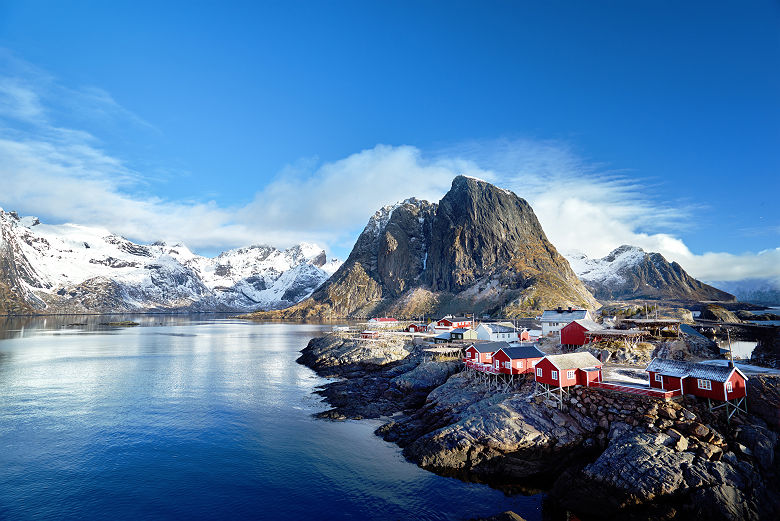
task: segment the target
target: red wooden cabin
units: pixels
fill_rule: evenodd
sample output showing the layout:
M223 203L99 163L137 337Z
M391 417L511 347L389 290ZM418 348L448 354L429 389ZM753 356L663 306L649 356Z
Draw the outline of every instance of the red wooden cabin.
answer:
M681 389L683 393L714 400L724 401L739 400L746 397L746 382L748 378L740 369L732 365L721 365L687 362L655 358L647 367L650 386L667 390L674 390Z
M522 374L533 373L535 364L546 355L534 346L519 346L517 347L507 347L499 349L493 356L493 361L494 367L504 374Z
M378 331L370 330L363 330L361 334L361 338L368 339L372 339L377 338L379 337L379 333Z
M603 329L600 325L591 320L585 319L579 319L573 321L565 326L560 331L560 342L562 345L579 346L583 346L587 341L585 333L587 331L597 331Z
M508 342L478 342L468 346L465 350L466 361L476 362L486 364L493 364L493 356L498 350L509 347Z
M601 381L601 373L602 363L589 352L581 352L555 355L547 355L535 365L535 381L554 387L567 387L575 385L581 385L586 386L593 382Z
M471 328L474 321L470 318L464 317L453 317L449 316L441 319L437 322L436 327L438 329L445 329L449 330L459 328Z
M411 324L405 329L409 332L420 333L427 332L427 325L425 324Z

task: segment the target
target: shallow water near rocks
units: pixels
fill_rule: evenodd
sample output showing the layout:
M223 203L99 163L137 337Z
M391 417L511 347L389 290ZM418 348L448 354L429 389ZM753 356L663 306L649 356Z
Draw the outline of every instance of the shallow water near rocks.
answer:
M530 521L541 519L542 495L511 497L486 486L433 475L406 461L398 448L372 435L378 423L366 421L335 422L313 419L312 414L327 408L312 391L326 381L294 361L310 338L331 327L326 325L279 323L260 324L214 317L143 315L114 317L60 317L0 319L0 519L377 519L466 519L512 509ZM141 323L138 327L107 327L100 323L129 319Z

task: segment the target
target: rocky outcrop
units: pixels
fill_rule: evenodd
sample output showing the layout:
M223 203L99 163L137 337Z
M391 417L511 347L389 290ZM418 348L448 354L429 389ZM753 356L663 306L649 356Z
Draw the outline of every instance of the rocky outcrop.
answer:
M763 420L775 431L780 433L780 376L776 375L751 375L747 383L747 399L751 412Z
M595 307L599 304L577 278L567 262L547 239L530 205L513 193L476 179L458 175L453 181L451 189L437 205L412 198L380 209L371 218L358 239L348 259L334 275L306 301L280 312L255 314L254 318L282 317L297 318L332 316L366 317L375 314L387 313L410 318L425 314L469 311L483 314L501 311L504 316L526 310L561 305Z
M611 443L595 462L587 465L579 473L571 472L553 489L553 495L565 505L576 509L579 515L602 519L648 519L648 512L655 512L658 517L667 518L671 515L686 519L727 520L756 520L773 513L769 492L761 478L747 462L740 461L732 452L717 461L680 449L679 440L685 438L678 434L628 432Z
M771 492L778 487L778 462L775 456L778 445L778 378L750 377L751 416L737 415L727 424L722 411L713 412L692 396L672 402L592 388L573 388L559 409L553 400L533 396L534 382L520 378L513 387L498 389L487 385L470 371L460 371L462 363L424 361L413 345L405 358L391 346L357 350L351 342L331 334L327 340L313 340L300 360L317 368L321 374L337 374L345 378L327 385L321 393L334 408L320 415L329 419L394 416L375 433L403 447L403 455L423 467L444 475L488 482L498 486L527 483L536 486L552 486L550 498L582 519L669 519L673 518L726 520L749 519L774 519L778 512L778 500ZM343 363L344 370L333 369Z
M35 310L20 296L6 284L0 281L0 315L23 315L34 314Z
M668 262L660 253L646 252L636 246L622 245L600 259L591 259L581 253L569 253L567 257L578 276L593 293L596 298L604 300L628 300L639 299L689 301L736 301L733 295L706 284L692 277L676 262Z
M703 307L701 311L700 318L706 320L712 320L722 322L739 323L740 319L732 312L721 306L710 304Z

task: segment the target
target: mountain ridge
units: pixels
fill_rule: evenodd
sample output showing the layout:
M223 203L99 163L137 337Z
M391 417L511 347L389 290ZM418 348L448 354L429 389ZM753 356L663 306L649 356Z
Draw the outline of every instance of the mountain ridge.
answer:
M148 311L216 311L245 312L257 309L286 307L306 297L338 268L338 261L328 261L324 250L313 244L302 243L283 250L265 245L254 245L225 251L213 258L197 255L182 244L153 243L147 245L134 243L103 228L72 224L48 225L33 217L20 217L14 212L0 210L0 278L3 282L0 295L0 314L141 312Z
M592 259L580 252L570 252L565 255L578 276L599 300L615 300L656 299L686 301L736 301L733 295L704 283L692 277L676 262L668 262L660 253L646 252L639 247L628 245L621 245L600 259Z

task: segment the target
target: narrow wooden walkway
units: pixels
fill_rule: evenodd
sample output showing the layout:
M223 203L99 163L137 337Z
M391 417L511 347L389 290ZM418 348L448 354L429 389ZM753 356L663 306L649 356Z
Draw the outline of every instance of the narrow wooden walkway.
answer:
M682 392L679 390L664 390L653 388L647 386L635 385L625 383L601 382L594 382L589 385L591 387L599 388L607 390L612 390L626 393L653 397L668 400L675 396L679 396Z

